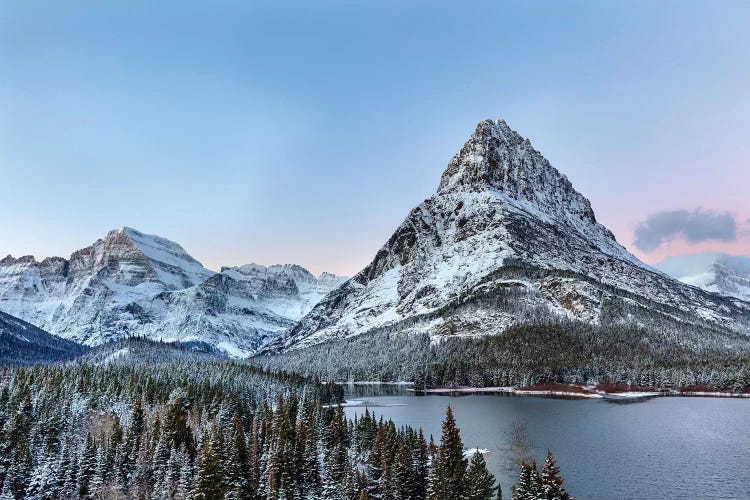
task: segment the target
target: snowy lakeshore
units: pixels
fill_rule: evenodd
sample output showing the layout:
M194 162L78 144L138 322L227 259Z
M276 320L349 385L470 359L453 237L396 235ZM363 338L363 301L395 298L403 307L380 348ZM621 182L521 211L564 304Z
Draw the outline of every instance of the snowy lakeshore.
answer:
M429 394L445 394L460 393L467 394L500 393L522 396L536 396L559 397L578 399L636 399L658 397L710 397L733 398L750 398L750 393L744 393L713 391L690 391L670 389L648 391L642 390L622 390L611 392L599 389L594 386L569 385L557 385L554 389L545 388L501 386L497 387L459 387L453 388L447 387L416 390L412 388L406 389L411 392Z

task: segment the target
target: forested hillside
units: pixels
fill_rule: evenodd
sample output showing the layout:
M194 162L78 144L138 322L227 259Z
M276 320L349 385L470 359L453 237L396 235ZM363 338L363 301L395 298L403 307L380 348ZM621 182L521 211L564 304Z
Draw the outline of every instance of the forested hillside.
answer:
M33 325L6 313L0 312L0 365L18 365L48 363L72 358L85 352L87 348L72 341L55 336Z
M478 387L520 385L531 385L542 382L595 383L611 382L645 386L665 387L708 386L716 389L739 391L750 386L750 341L747 337L699 328L685 324L664 323L658 328L643 328L613 323L597 326L574 321L515 326L502 335L477 338L447 337L436 343L426 334L405 335L385 330L376 333L323 344L274 356L258 356L250 361L266 368L282 369L339 381L414 381L426 386L471 386Z

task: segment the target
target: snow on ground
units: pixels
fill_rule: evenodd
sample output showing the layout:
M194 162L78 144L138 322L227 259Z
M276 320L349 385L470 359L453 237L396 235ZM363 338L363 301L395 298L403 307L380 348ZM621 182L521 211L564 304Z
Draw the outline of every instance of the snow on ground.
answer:
M513 394L521 395L542 396L559 396L580 398L587 399L600 399L604 398L604 395L597 393L593 394L589 393L582 393L563 391L556 391L552 390L548 391L520 390L514 390Z
M464 452L463 453L465 457L470 458L477 452L478 452L483 455L489 454L490 450L482 448L471 448L464 450Z
M608 399L633 399L651 397L660 396L664 393L657 392L633 391L634 392L611 393L607 393L603 396Z
M227 353L230 357L235 358L246 358L252 354L239 348L235 345L230 342L226 341L222 341L217 344L217 348Z
M461 388L435 388L422 390L422 392L429 393L453 393L457 392L468 393L494 393L498 392L509 393L514 393L514 387L487 387L481 388L463 387ZM411 391L415 389L407 389Z
M129 348L122 348L108 355L103 361L104 364L111 363L119 359L127 357L129 353Z
M750 398L750 393L740 393L701 391L680 391L676 390L662 391L637 391L610 393L593 389L591 385L583 388L592 390L592 393L584 393L568 391L540 390L522 390L512 387L494 387L474 388L470 387L452 388L435 388L422 390L423 393L443 394L458 393L476 394L483 393L507 393L522 396L560 396L584 399L633 399L655 397L719 397ZM412 387L408 391L417 392Z
M358 400L347 400L343 403L334 405L328 405L323 407L350 407L365 408L384 407L407 406L409 405L405 403L386 403L378 401Z

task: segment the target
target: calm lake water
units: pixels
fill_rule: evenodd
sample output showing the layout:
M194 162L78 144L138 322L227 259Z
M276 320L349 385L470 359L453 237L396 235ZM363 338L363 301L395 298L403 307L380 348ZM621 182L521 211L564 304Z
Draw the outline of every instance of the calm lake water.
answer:
M567 489L578 500L619 499L656 500L669 499L750 499L750 399L694 398L663 397L624 403L607 400L573 400L491 394L471 395L415 395L398 386L347 386L347 399L363 400L374 412L396 422L422 428L428 437L431 433L439 443L442 422L447 406L452 406L466 448L485 448L491 451L486 457L490 469L500 481L506 498L510 498L511 486L517 482L516 471L509 468L502 450L506 448L506 430L516 421L525 422L535 446L537 462L541 463L548 447L557 458ZM348 417L364 412L364 407L346 407Z

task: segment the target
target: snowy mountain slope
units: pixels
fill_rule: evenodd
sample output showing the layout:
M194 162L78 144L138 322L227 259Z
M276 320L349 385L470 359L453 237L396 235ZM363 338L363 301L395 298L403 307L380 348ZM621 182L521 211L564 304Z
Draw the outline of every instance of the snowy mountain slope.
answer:
M74 342L54 336L26 322L7 314L0 312L0 364L10 365L52 362L72 358L85 352L87 348Z
M513 324L563 317L595 323L612 320L643 323L655 317L698 324L744 333L750 332L750 304L727 300L682 284L643 263L618 244L611 232L597 222L589 201L527 141L501 121L481 121L467 143L449 163L436 194L415 208L365 269L329 295L285 335L267 347L270 352L303 347L378 330L453 335L480 335L500 333Z
M200 262L191 257L180 245L164 238L154 235L146 235L132 228L125 227L121 230L138 248L149 260L158 277L159 281L172 290L181 289L200 284L215 273L203 267Z
M746 301L750 301L750 256L732 255L716 252L704 252L695 254L675 256L666 259L655 265L655 267L678 280L687 284L699 287L710 292L726 296L731 296Z
M93 345L133 335L169 341L196 341L210 343L235 356L249 356L262 343L280 334L311 309L319 299L340 283L340 279L324 275L318 280L300 266L273 266L267 269L256 265L225 269L223 273L216 273L205 268L176 243L158 236L145 234L131 228L124 227L110 232L92 245L73 253L69 259L54 257L38 262L31 256L15 259L9 256L0 261L0 309L60 336Z
M309 271L298 265L282 265L264 266L256 264L250 264L239 267L228 267L222 268L222 274L228 276L242 284L247 294L251 294L269 310L281 316L297 320L304 316L316 304L326 295L343 283L347 278L323 272L317 279Z

